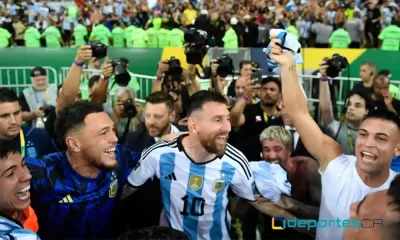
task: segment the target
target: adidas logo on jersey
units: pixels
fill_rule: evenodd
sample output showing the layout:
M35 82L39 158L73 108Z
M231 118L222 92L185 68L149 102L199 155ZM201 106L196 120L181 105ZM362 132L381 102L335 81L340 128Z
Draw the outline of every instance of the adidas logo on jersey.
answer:
M166 176L165 175L165 179L174 180L176 180L176 176L175 176L174 172L170 174Z
M73 203L73 199L71 197L69 193L68 195L64 197L64 198L59 201L59 203Z

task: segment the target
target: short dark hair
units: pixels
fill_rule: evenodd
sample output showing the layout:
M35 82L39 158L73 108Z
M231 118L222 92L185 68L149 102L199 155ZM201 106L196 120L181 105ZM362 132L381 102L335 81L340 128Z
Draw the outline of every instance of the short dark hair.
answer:
M282 90L281 84L281 80L277 78L269 76L267 77L262 79L261 86L262 86L271 82L274 82L278 87L279 92L283 91Z
M194 111L202 109L203 105L210 102L215 102L223 104L227 104L226 98L220 93L212 91L204 90L202 90L197 92L190 97L189 103L187 111L187 116L190 116Z
M250 64L251 66L252 62L253 61L247 60L242 60L239 64L239 69L241 70L242 69L244 65L246 65Z
M100 75L95 75L91 77L90 76L88 83L88 88L89 88L91 89L95 83L99 81L100 77Z
M77 129L83 126L86 116L92 113L98 113L104 111L102 104L85 100L86 101L78 101L70 104L66 106L58 112L57 117L55 123L55 131L57 135L58 140L65 146L65 139L67 135L72 131Z
M157 91L149 95L146 99L146 103L157 104L165 104L170 111L174 110L174 100L171 95L165 92L161 91Z
M11 89L3 87L0 87L0 103L5 103L18 102L18 97L15 92Z
M367 119L379 119L391 122L397 125L398 130L400 130L400 118L394 113L390 111L386 110L382 110L378 109L378 110L369 111L368 115L364 118L364 122Z
M363 99L364 99L365 103L365 106L367 110L370 110L372 107L373 101L370 95L367 91L368 90L360 89L352 89L348 94L347 100L348 99L354 95L357 95ZM346 106L345 106L346 108L348 107Z
M122 234L119 238L121 240L135 239L148 240L187 240L189 239L187 235L183 232L171 228L160 226L156 226L154 227L146 228L142 229L134 230L133 231L129 230Z
M6 140L0 139L0 160L5 159L7 159L9 155L14 153L18 153L19 151L18 147L10 141L8 140Z

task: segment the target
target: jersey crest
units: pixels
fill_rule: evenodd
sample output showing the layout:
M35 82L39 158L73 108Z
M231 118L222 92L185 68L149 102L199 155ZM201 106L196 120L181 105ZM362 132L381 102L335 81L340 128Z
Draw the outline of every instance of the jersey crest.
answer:
M213 192L219 192L223 190L225 186L225 183L223 179L218 179L214 181L212 189Z
M112 179L113 179L110 184L109 191L109 196L110 198L114 198L116 196L118 189L118 179L116 177L114 172L112 172Z
M189 186L192 190L196 191L200 189L202 187L203 183L203 177L201 176L195 175L191 175L189 181Z

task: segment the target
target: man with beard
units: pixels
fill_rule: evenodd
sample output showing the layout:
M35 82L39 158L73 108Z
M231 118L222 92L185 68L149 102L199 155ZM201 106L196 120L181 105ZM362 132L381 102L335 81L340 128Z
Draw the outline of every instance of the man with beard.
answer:
M170 133L175 133L180 132L178 128L171 123L175 120L174 99L167 93L159 91L153 93L146 98L145 111L145 125L136 131L128 134L125 144L128 148L136 152L141 152L153 145L163 136ZM151 227L159 224L160 215L162 207L160 187L160 183L158 179L149 179L146 183L142 185L136 193L124 201L121 210L126 213L129 212L128 216L133 216L137 215L143 217L129 217L126 221L130 229Z
M242 153L227 143L228 135L231 129L229 118L229 112L226 106L226 99L222 94L210 91L200 91L191 96L188 112L188 122L189 134L181 135L171 143L161 142L154 145L144 152L137 168L129 175L128 184L124 190L126 194L130 194L152 177L156 176L160 179L165 220L168 225L177 230L183 231L192 239L230 239L228 230L230 220L230 216L227 210L228 200L227 192L230 187L235 194L250 201L257 209L271 215L278 214L269 207L265 208L255 201L253 189L254 180L248 162Z
M58 114L55 126L58 138L66 145L66 151L48 155L41 159L27 158L26 163L32 175L31 184L31 204L38 217L40 228L38 234L44 239L57 239L61 237L67 239L90 239L113 238L113 224L118 224L118 219L113 218L115 205L118 203L120 191L124 184L129 174L137 162L139 155L132 152L125 147L117 144L118 140L114 131L114 124L110 117L104 112L101 104L87 101L79 101L65 107Z
M235 141L231 143L240 150L251 161L258 161L260 158L260 153L261 145L259 140L259 136L264 129L270 126L275 125L283 126L284 124L282 119L277 111L278 103L281 98L281 83L279 79L271 77L267 77L262 80L260 90L260 102L255 104L251 104L253 94L255 87L251 81L247 82L243 95L239 98L234 106L230 111L231 115L230 121L233 127L240 127L237 132L240 138L235 137ZM247 213L243 216L242 223L243 239L256 239L256 228L260 214L252 208L249 208Z

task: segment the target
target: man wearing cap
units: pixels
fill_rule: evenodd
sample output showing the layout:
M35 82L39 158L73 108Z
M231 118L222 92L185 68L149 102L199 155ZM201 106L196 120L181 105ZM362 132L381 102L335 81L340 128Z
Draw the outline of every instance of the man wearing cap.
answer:
M19 98L20 103L22 112L22 120L28 123L29 126L40 128L44 128L45 117L46 109L50 106L56 106L57 90L57 86L53 84L48 84L48 80L46 70L41 67L34 67L31 72L31 76L32 86L25 88Z

